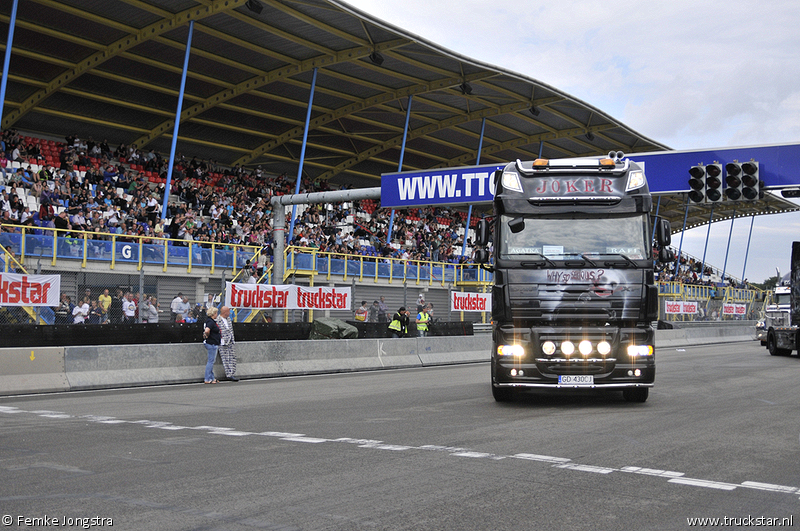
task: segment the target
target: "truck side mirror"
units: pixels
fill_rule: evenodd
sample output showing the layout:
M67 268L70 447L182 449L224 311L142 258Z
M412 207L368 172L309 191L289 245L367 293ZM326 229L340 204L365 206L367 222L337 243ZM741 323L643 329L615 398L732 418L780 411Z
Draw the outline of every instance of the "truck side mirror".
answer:
M659 252L659 261L662 263L667 263L671 262L675 259L674 254L671 250L663 246Z
M474 258L475 262L479 264L485 264L489 262L489 254L487 249L483 248L475 249Z
M658 243L662 248L671 245L671 226L669 221L662 218L657 221L656 228L656 238Z
M478 221L476 233L476 246L481 247L486 246L489 242L489 222L484 218Z

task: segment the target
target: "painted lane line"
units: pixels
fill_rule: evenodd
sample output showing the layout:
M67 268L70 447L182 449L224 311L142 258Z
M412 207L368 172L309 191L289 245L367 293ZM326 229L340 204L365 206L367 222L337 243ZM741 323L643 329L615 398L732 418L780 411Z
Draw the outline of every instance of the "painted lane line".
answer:
M670 483L676 483L700 487L731 491L736 489L739 485L712 481L699 479L687 478L674 478L667 481Z
M610 468L591 465L573 464L563 464L561 465L554 465L555 468L569 469L578 471L605 474L609 474L619 470Z
M789 486L777 485L754 482L746 481L740 484L742 487L773 492L782 492L790 494L798 492L798 488Z
M281 438L280 440L295 442L312 443L321 443L328 442L328 439L309 437L291 437L289 438Z
M630 473L653 476L662 477L669 477L671 478L684 476L685 474L681 472L677 472L655 469L636 467L631 466L621 467L620 471Z
M553 463L566 463L572 460L571 459L548 456L534 454L520 453L521 454L516 454L510 457L521 459Z
M413 446L389 444L378 440L350 438L345 437L333 439L314 437L303 434L277 431L255 432L239 431L229 427L203 425L199 426L182 426L163 421L155 421L143 419L134 421L117 419L113 417L94 415L85 415L75 416L56 411L42 410L27 411L14 407L0 406L0 413L11 414L30 413L44 418L65 419L77 418L100 424L118 424L125 423L166 430L195 430L204 431L209 434L235 436L259 435L273 437L289 442L321 444L328 442L354 444L361 448L366 448L395 451L419 450L448 453L453 456L480 459L500 460L511 458L550 464L552 467L590 473L609 474L616 472L628 473L660 478L668 478L667 482L696 487L730 491L740 488L745 488L780 494L799 494L799 487L747 481L736 484L687 477L681 472L634 466L625 466L618 469L607 467L574 463L568 458L535 454L521 453L507 456L475 451L466 448L436 445Z

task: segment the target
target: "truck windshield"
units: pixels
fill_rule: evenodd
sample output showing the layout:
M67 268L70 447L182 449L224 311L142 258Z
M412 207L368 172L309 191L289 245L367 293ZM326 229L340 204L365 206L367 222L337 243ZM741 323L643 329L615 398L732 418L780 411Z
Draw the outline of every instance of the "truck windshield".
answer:
M648 224L648 220L646 214L626 215L617 216L585 217L578 218L565 216L553 217L501 215L500 219L498 252L501 259L522 260L533 258L555 260L579 258L589 259L593 257L626 260L639 260L650 258ZM512 225L519 229L521 220L524 220L524 229L513 233L508 223L513 221Z

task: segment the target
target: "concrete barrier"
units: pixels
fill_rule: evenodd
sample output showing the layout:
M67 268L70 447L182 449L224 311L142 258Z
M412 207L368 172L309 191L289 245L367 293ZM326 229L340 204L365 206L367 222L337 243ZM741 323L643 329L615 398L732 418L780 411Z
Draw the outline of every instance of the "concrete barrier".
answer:
M4 362L4 374L0 376L0 395L197 382L202 381L207 355L202 343L190 344L55 347L31 349L13 348L0 349ZM245 342L236 344L237 374L240 378L255 378L428 366L489 361L491 349L491 334L482 333L472 336L384 339ZM714 326L656 331L656 349L752 340L754 328L748 326ZM225 373L218 361L215 366L215 374L220 378Z
M49 392L70 390L66 377L64 359L65 355L64 348L54 347L41 347L39 348L8 348L0 349L2 356L2 374L0 374L0 393L5 395L38 392Z

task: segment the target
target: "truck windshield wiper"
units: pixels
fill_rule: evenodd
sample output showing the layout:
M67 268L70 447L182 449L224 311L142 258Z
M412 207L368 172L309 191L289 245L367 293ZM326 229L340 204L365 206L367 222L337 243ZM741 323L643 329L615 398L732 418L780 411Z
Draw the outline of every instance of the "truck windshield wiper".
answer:
M580 255L581 257L582 258L593 267L597 267L597 264L589 258L588 258L586 254L585 253Z
M556 267L555 263L542 254L538 253L530 253L534 256L537 256L541 258L541 261L533 262L522 262L522 265L527 265L529 264L538 265L543 261L547 264L552 267Z
M605 253L611 256L617 256L621 257L627 262L634 267L636 267L636 263L630 258L626 255L621 253Z

